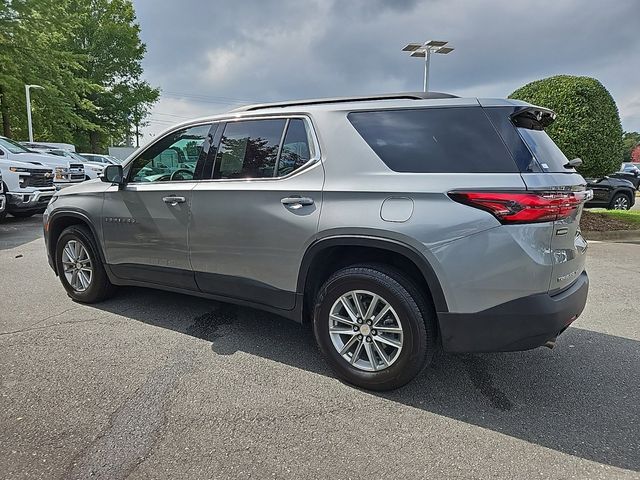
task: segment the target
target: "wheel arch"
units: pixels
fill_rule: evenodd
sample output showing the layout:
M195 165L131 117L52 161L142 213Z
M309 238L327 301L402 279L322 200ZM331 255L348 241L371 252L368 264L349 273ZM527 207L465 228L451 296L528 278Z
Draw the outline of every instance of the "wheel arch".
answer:
M297 284L297 292L304 298L303 319L308 317L309 309L309 296L319 288L321 283L335 268L339 268L363 261L362 255L352 255L366 252L366 256L378 252L382 253L382 258L375 257L372 261L379 263L391 259L395 262L400 262L402 267L406 267L408 273L424 284L428 290L428 294L433 302L436 312L448 312L448 307L441 284L432 266L422 254L410 245L394 240L372 237L352 235L345 236L341 235L321 239L310 245L304 255L299 272Z
M62 232L71 225L81 225L86 227L92 232L101 262L105 263L105 258L99 241L99 237L93 224L87 215L82 212L69 210L54 211L49 217L45 230L47 242L47 252L50 259L54 259L56 246L58 240ZM50 263L56 274L58 274L55 260Z

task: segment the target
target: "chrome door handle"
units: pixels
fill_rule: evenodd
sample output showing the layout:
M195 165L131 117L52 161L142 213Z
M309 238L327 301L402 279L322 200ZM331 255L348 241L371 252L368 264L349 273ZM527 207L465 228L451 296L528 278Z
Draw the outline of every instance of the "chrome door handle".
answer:
M281 203L287 207L291 209L298 209L304 206L312 205L314 202L312 198L306 197L293 196L291 197L286 197L281 199Z
M179 203L183 203L186 201L185 197L179 196L168 196L162 198L163 202L164 202L172 206L176 206Z

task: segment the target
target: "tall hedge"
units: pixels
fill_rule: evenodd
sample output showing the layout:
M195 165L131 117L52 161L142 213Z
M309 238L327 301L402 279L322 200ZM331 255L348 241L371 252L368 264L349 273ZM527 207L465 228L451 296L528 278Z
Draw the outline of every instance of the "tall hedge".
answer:
M578 156L584 162L578 171L586 177L600 177L619 170L623 155L622 130L617 106L611 95L603 85L595 78L560 75L532 82L514 91L508 98L519 99L540 106L552 109L557 115L556 121L546 131L570 160Z

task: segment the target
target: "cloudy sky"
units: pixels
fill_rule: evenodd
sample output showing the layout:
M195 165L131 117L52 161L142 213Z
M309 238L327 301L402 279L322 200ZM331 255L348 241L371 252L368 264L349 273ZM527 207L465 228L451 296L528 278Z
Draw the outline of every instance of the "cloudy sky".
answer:
M640 1L542 0L531 1L499 0L184 0L179 1L133 0L148 50L144 63L146 80L163 91L151 117L146 138L183 119L226 111L237 104L303 98L422 90L422 62L400 51L406 43L434 39L448 39L456 49L451 54L433 57L429 88L462 96L505 97L518 87L533 80L557 74L587 75L598 78L609 90L618 104L624 130L640 130Z

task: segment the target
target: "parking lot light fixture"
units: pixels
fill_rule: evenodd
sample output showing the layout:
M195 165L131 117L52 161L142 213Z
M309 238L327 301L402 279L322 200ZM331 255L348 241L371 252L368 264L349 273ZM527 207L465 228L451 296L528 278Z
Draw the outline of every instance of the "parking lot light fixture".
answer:
M403 47L402 51L410 52L410 56L413 57L424 58L424 92L429 92L429 75L431 54L435 53L440 54L447 54L454 50L454 47L448 45L448 41L434 40L430 40L423 43L410 43Z
M29 142L33 142L32 114L31 110L30 89L42 89L45 88L39 85L25 84L26 106L27 112L28 134L29 138Z

